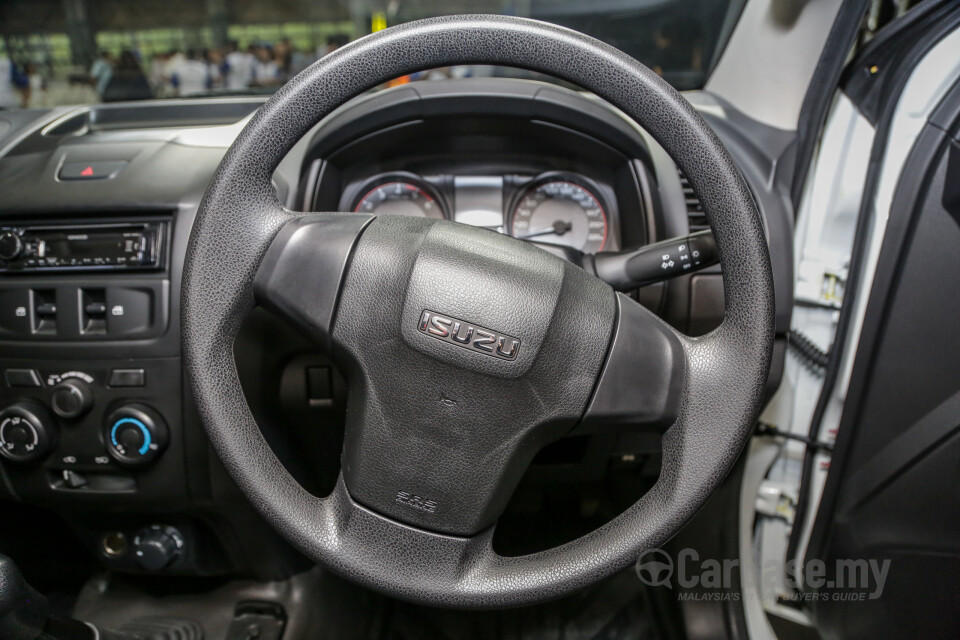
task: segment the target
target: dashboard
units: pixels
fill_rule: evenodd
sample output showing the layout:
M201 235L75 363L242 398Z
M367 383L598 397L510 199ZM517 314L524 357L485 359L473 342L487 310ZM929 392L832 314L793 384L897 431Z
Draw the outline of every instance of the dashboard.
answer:
M193 220L204 192L225 152L262 98L154 102L0 113L0 499L55 510L101 565L122 572L173 575L251 575L270 580L305 562L254 513L209 448L182 370L179 317L180 280ZM278 197L289 208L306 211L346 211L441 218L510 234L562 255L569 249L590 253L636 247L705 228L705 218L694 193L671 160L647 134L608 105L582 93L540 82L488 78L417 83L361 96L323 120L297 144L273 175ZM347 389L336 367L315 345L263 309L256 309L234 344L237 368L251 408L275 454L302 485L321 496L337 481ZM757 131L739 115L707 94L688 94L734 154L761 208L773 252L778 294L778 332L788 330L792 255L789 210L769 189L771 165L749 142L758 135L777 137L774 130ZM680 330L697 336L717 326L724 312L720 266L630 293ZM601 477L611 456L638 455L658 445L640 439L581 438L558 454L537 459L532 473L560 482L594 481Z
M542 83L487 79L425 83L370 95L330 117L307 149L299 207L311 210L359 211L381 215L425 215L483 227L536 242L547 249L568 247L587 253L616 250L627 244L645 244L655 231L657 206L646 143L641 132L597 103L574 92Z

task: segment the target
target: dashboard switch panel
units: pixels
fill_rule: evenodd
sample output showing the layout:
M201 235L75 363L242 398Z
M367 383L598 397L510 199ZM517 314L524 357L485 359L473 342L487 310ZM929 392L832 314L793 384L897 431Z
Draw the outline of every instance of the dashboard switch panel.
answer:
M27 340L118 340L147 338L159 335L166 329L169 315L169 279L151 278L98 279L78 284L75 280L43 279L41 288L37 286L37 275L27 282L22 279L15 281L0 281L0 339Z

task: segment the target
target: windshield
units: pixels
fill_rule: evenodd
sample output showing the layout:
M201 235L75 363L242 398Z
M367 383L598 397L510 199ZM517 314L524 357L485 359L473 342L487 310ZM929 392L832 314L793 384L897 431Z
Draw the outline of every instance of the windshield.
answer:
M359 37L402 22L439 15L486 12L529 17L567 26L598 38L641 60L678 89L702 88L738 18L744 0L162 0L3 0L0 4L1 41L0 46L0 108L41 108L50 106L164 98L262 94L272 92L318 58ZM477 66L464 66L432 70L398 79L394 83L490 75L521 77L539 77L519 70Z

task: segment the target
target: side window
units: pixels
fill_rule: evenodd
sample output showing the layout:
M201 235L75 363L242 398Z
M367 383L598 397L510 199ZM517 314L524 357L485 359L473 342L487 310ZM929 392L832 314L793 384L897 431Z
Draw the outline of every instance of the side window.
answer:
M858 44L858 48L870 41L885 26L906 13L920 2L920 0L871 0L865 19Z

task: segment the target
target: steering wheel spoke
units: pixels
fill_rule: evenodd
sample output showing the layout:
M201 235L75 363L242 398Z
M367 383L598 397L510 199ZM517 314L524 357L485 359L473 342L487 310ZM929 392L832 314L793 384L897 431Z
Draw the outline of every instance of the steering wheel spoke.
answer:
M356 214L310 214L288 221L273 240L261 262L254 283L254 291L257 302L292 322L305 333L328 347L340 288L351 252L364 228L373 220L373 216Z
M576 431L582 433L629 427L662 432L671 426L678 416L683 396L687 372L685 346L689 340L641 305L623 294L617 294L617 322L604 366L584 416Z

